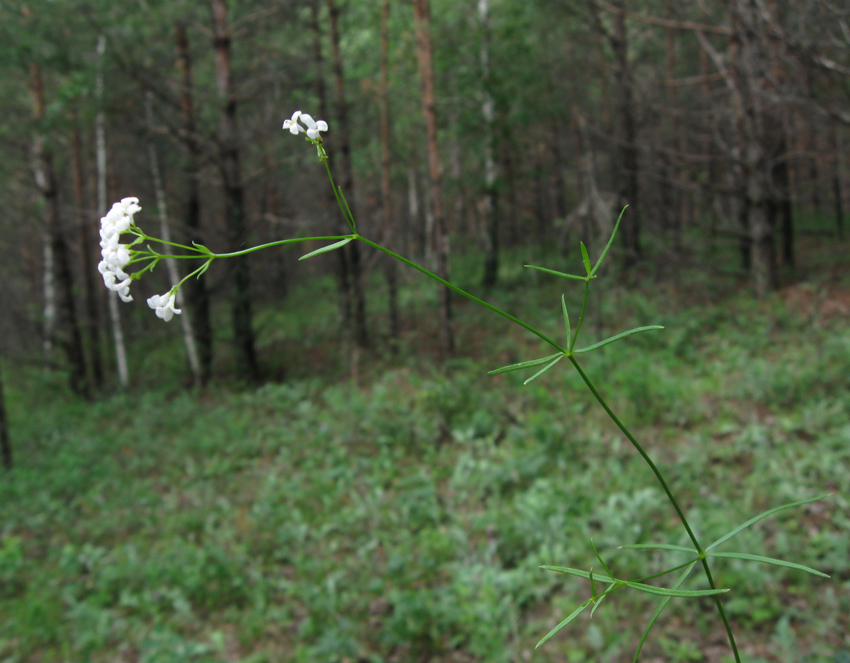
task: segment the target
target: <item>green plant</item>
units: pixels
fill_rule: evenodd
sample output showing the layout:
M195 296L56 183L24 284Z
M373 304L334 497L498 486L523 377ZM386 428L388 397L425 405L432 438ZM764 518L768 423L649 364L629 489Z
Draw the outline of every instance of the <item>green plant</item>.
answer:
M351 233L343 235L286 239L231 253L217 254L202 246L183 246L149 237L134 224L133 215L140 210L135 199L123 199L103 221L103 248L112 252L101 270L107 285L125 298L129 297L129 283L151 269L163 258L201 259L202 265L163 295L150 298L147 303L166 322L181 311L174 308L176 292L189 276L201 276L215 259L245 255L266 248L307 241L328 241L332 243L301 256L301 260L339 249L356 240L403 263L459 295L522 327L554 350L553 354L512 364L491 371L492 376L526 369L535 371L523 384L536 381L566 358L598 404L646 464L681 524L689 544L645 543L620 545L621 549L665 551L681 557L669 567L633 578L617 577L591 538L590 545L599 568L586 570L563 566L543 565L544 569L586 579L591 595L539 641L538 648L589 608L591 616L608 596L625 589L660 597L660 602L643 631L633 658L637 659L655 622L672 598L711 598L724 628L736 662L742 661L721 595L731 590L717 586L710 562L720 559L762 563L825 577L829 576L802 564L744 552L724 552L715 549L758 522L785 510L820 500L827 496L799 500L763 511L704 547L659 466L616 414L583 369L577 358L629 337L664 328L658 325L632 328L590 345L576 347L585 319L590 288L612 246L626 208L622 212L604 249L593 266L584 243L580 243L584 275L571 274L533 265L525 266L548 275L584 283L583 297L577 318L571 319L565 295L560 300L566 341L560 343L543 331L472 294L418 264L359 234L342 190L334 184L320 134L328 125L297 113L284 126L296 134L305 130L298 125L299 115L307 124L307 140L316 147L319 159L325 165L334 195ZM397 597L397 631L407 639L435 642L448 626L441 617L440 604L447 596L437 593L432 600L402 595ZM433 528L443 516L428 476L412 477L422 486L408 493L414 498L402 518L412 529L437 532ZM464 403L446 399L436 390L432 404L448 425L461 422ZM149 239L189 252L171 257L151 249L132 248ZM357 646L344 631L336 635L323 631L322 640L355 652ZM709 589L682 589L689 575L699 566ZM789 398L797 397L793 384L778 383L776 388ZM120 246L114 238L126 231L135 237L130 244ZM678 571L678 575L668 587L652 583ZM328 612L333 612L336 595L334 584L329 586ZM139 263L146 263L140 271L128 276L122 268ZM693 651L677 650L677 655L692 659ZM476 642L476 629L467 636ZM662 391L658 391L660 397L669 397ZM314 628L308 620L305 628Z

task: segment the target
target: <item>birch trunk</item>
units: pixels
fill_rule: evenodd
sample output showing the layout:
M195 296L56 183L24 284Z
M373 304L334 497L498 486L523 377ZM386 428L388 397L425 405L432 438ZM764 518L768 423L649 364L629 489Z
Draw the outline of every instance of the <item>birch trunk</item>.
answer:
M52 356L56 322L56 304L55 281L54 255L49 233L43 233L42 238L43 272L43 304L42 313L43 317L42 332L43 336L42 345L44 359L49 363Z
M478 0L478 16L481 34L480 60L482 77L482 104L481 109L484 126L484 143L483 147L484 165L484 190L482 198L482 209L484 218L485 258L482 285L486 288L494 287L497 281L499 262L499 236L496 182L497 175L494 155L495 133L494 129L495 119L495 103L491 92L489 0Z
M437 274L444 280L449 281L449 239L446 233L444 216L442 206L441 181L441 170L437 138L436 105L434 82L432 47L430 31L430 12L428 0L413 0L417 46L418 65L421 82L423 113L426 127L428 160L431 185L430 207L434 221L434 245L437 261ZM451 294L447 287L441 286L439 307L441 348L445 356L452 356L454 352L454 338L452 326Z
M216 81L221 104L219 123L219 136L221 145L220 164L224 184L227 236L232 252L247 247L247 234L236 121L237 106L233 91L231 61L231 36L229 31L227 0L210 0L214 23L214 36ZM245 257L228 259L230 274L233 330L238 374L252 384L258 380L259 374L255 351L251 306L249 262Z
M199 163L200 150L196 133L193 98L192 67L186 26L181 23L175 23L175 40L177 55L177 65L181 75L181 84L179 93L181 112L181 133L186 152L183 165L185 206L183 210L183 218L188 242L206 243L201 227L199 181L200 172ZM204 385L211 378L213 355L213 338L210 311L210 301L206 278L192 278L183 286L186 290L192 325L201 373L201 380Z
M148 138L148 154L160 223L160 238L167 242L171 242L171 236L167 210L166 196L163 186L157 152L152 133L153 124L152 93L148 91L145 98L146 121L150 134ZM189 366L192 373L194 385L199 388L203 383L201 368L188 310L179 316L183 334ZM166 267L171 283L176 284L181 280L176 259L172 258L165 258ZM184 304L183 293L181 289L177 294L176 301L178 308L182 308Z
M70 367L70 386L75 393L88 396L89 392L82 341L74 298L69 258L60 209L58 188L54 169L52 151L46 148L42 137L36 136L33 147L33 176L45 202L45 239L50 248L45 251L45 294L56 301L56 307L48 313L59 322L58 313L61 307L62 335L61 339ZM32 88L34 99L34 117L37 123L45 117L44 90L40 67L35 63L31 66ZM54 274L56 279L54 288Z
M97 43L98 66L96 81L96 97L99 107L95 121L97 185L98 213L101 217L105 216L108 210L107 193L107 170L105 128L105 114L103 108L103 65L106 42L105 36L100 36ZM116 358L116 363L119 383L122 388L127 388L129 384L129 376L126 352L118 302L118 296L116 292L108 290L108 306Z

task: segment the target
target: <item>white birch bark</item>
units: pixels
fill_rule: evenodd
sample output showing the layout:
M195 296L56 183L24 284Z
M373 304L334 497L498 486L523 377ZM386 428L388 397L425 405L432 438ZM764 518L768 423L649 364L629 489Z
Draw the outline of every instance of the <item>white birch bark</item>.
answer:
M148 90L145 100L146 122L151 133L148 140L148 152L160 223L160 237L167 242L171 241L166 199L162 181L157 152L152 135L153 122L152 101L152 93ZM201 367L188 312L184 310L180 318L188 360L193 377L193 381L196 387L200 387L202 383ZM165 262L171 284L177 284L180 280L180 276L175 258L166 258ZM183 308L183 302L182 291L178 291L176 298L177 306Z
M105 36L100 36L97 43L98 69L96 80L96 97L99 107L95 122L98 211L102 218L107 212L107 173L105 133L105 114L103 110L103 65L106 42ZM109 311L113 338L116 355L116 362L120 386L129 387L129 375L117 293L111 290L108 294Z
M482 35L480 53L482 80L481 92L482 100L481 110L484 123L485 136L483 149L484 161L484 194L482 198L482 208L484 219L485 270L483 284L486 288L494 286L497 280L499 256L499 243L495 185L497 176L494 154L494 144L495 102L491 92L490 61L489 45L490 37L489 12L489 0L478 0L478 17Z
M43 312L43 353L46 360L52 355L56 318L56 295L54 261L52 243L49 234L45 233L43 237L43 270L44 280L43 295L44 299Z
M44 232L42 237L43 259L43 304L42 313L43 353L45 359L49 359L53 349L53 344L56 321L56 296L54 258L52 243L49 232ZM37 135L33 142L31 156L31 166L36 185L42 192L47 188L47 181L42 162L43 139Z

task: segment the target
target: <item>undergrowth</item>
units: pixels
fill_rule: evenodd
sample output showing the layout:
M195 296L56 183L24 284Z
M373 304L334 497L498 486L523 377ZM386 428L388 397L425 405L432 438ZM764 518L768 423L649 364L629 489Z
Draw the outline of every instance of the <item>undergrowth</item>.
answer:
M232 391L222 384L198 393L160 386L179 360L179 343L146 362L146 379L132 391L85 404L65 395L61 377L16 371L7 395L17 466L0 485L0 661L265 661L273 662L411 661L619 661L630 655L643 615L651 613L655 601L641 595L619 594L577 634L557 638L532 654L535 641L583 598L577 585L537 567L587 558L589 538L626 576L669 567L677 553L616 552L620 542L672 541L682 536L650 474L566 370L520 389L516 374L486 377L487 369L522 358L528 339L477 323L479 314L460 308L461 359L440 371L405 351L423 340L412 330L395 357L368 356L352 374L349 356L340 345L314 354L313 370L279 360L287 378L253 390ZM848 658L850 563L847 558L850 443L850 325L846 317L800 316L793 304L780 296L760 305L732 295L712 304L670 306L671 298L620 289L613 295L619 318L655 319L669 331L602 350L587 362L587 373L604 379L606 396L671 473L671 481L700 537L713 538L760 510L828 491L834 498L785 512L741 534L741 546L816 567L834 577L828 582L787 570L715 561L726 586L737 588L726 604L747 661L840 661ZM709 603L703 609L665 614L644 654L670 660L723 660ZM260 338L270 356L294 336L301 339L289 352L310 352L310 340L335 337L321 317L297 317ZM534 314L548 297L528 298L516 280L496 295ZM604 307L587 331L598 338L609 334Z

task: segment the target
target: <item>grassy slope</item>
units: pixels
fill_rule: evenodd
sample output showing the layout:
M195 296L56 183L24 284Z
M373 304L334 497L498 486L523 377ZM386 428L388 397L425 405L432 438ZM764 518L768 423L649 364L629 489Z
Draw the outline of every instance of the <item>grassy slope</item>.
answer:
M539 570L540 563L596 567L589 537L623 578L661 567L661 557L615 550L626 542L684 542L669 506L632 450L594 407L567 365L525 388L516 374L489 378L486 370L541 353L527 335L467 306L458 311L463 356L442 373L428 367L428 290L415 287L405 296L423 318L411 321L399 359L361 357L354 372L333 340L333 305L315 306L319 290L294 294L287 307L304 315L264 313L262 339L268 361L288 368L287 380L244 393L215 387L199 395L178 389L179 347L173 340L148 356L137 389L88 405L70 399L57 379L22 374L7 386L18 467L0 486L0 661L489 661L527 660L537 639L588 595L586 583ZM830 491L832 499L778 515L725 546L810 564L833 575L829 581L778 568L731 562L714 563L720 585L736 587L726 604L749 659L831 661L848 655L850 623L847 498L850 481L850 330L847 282L820 276L759 305L742 296L705 297L685 279L651 294L616 289L589 321L609 334L630 326L660 323L666 331L627 340L586 359L585 367L664 469L705 542L770 506ZM623 592L532 654L537 661L626 661L654 602ZM723 633L708 602L670 605L645 653L669 660L722 660ZM556 331L561 284L510 274L511 284L493 297Z

